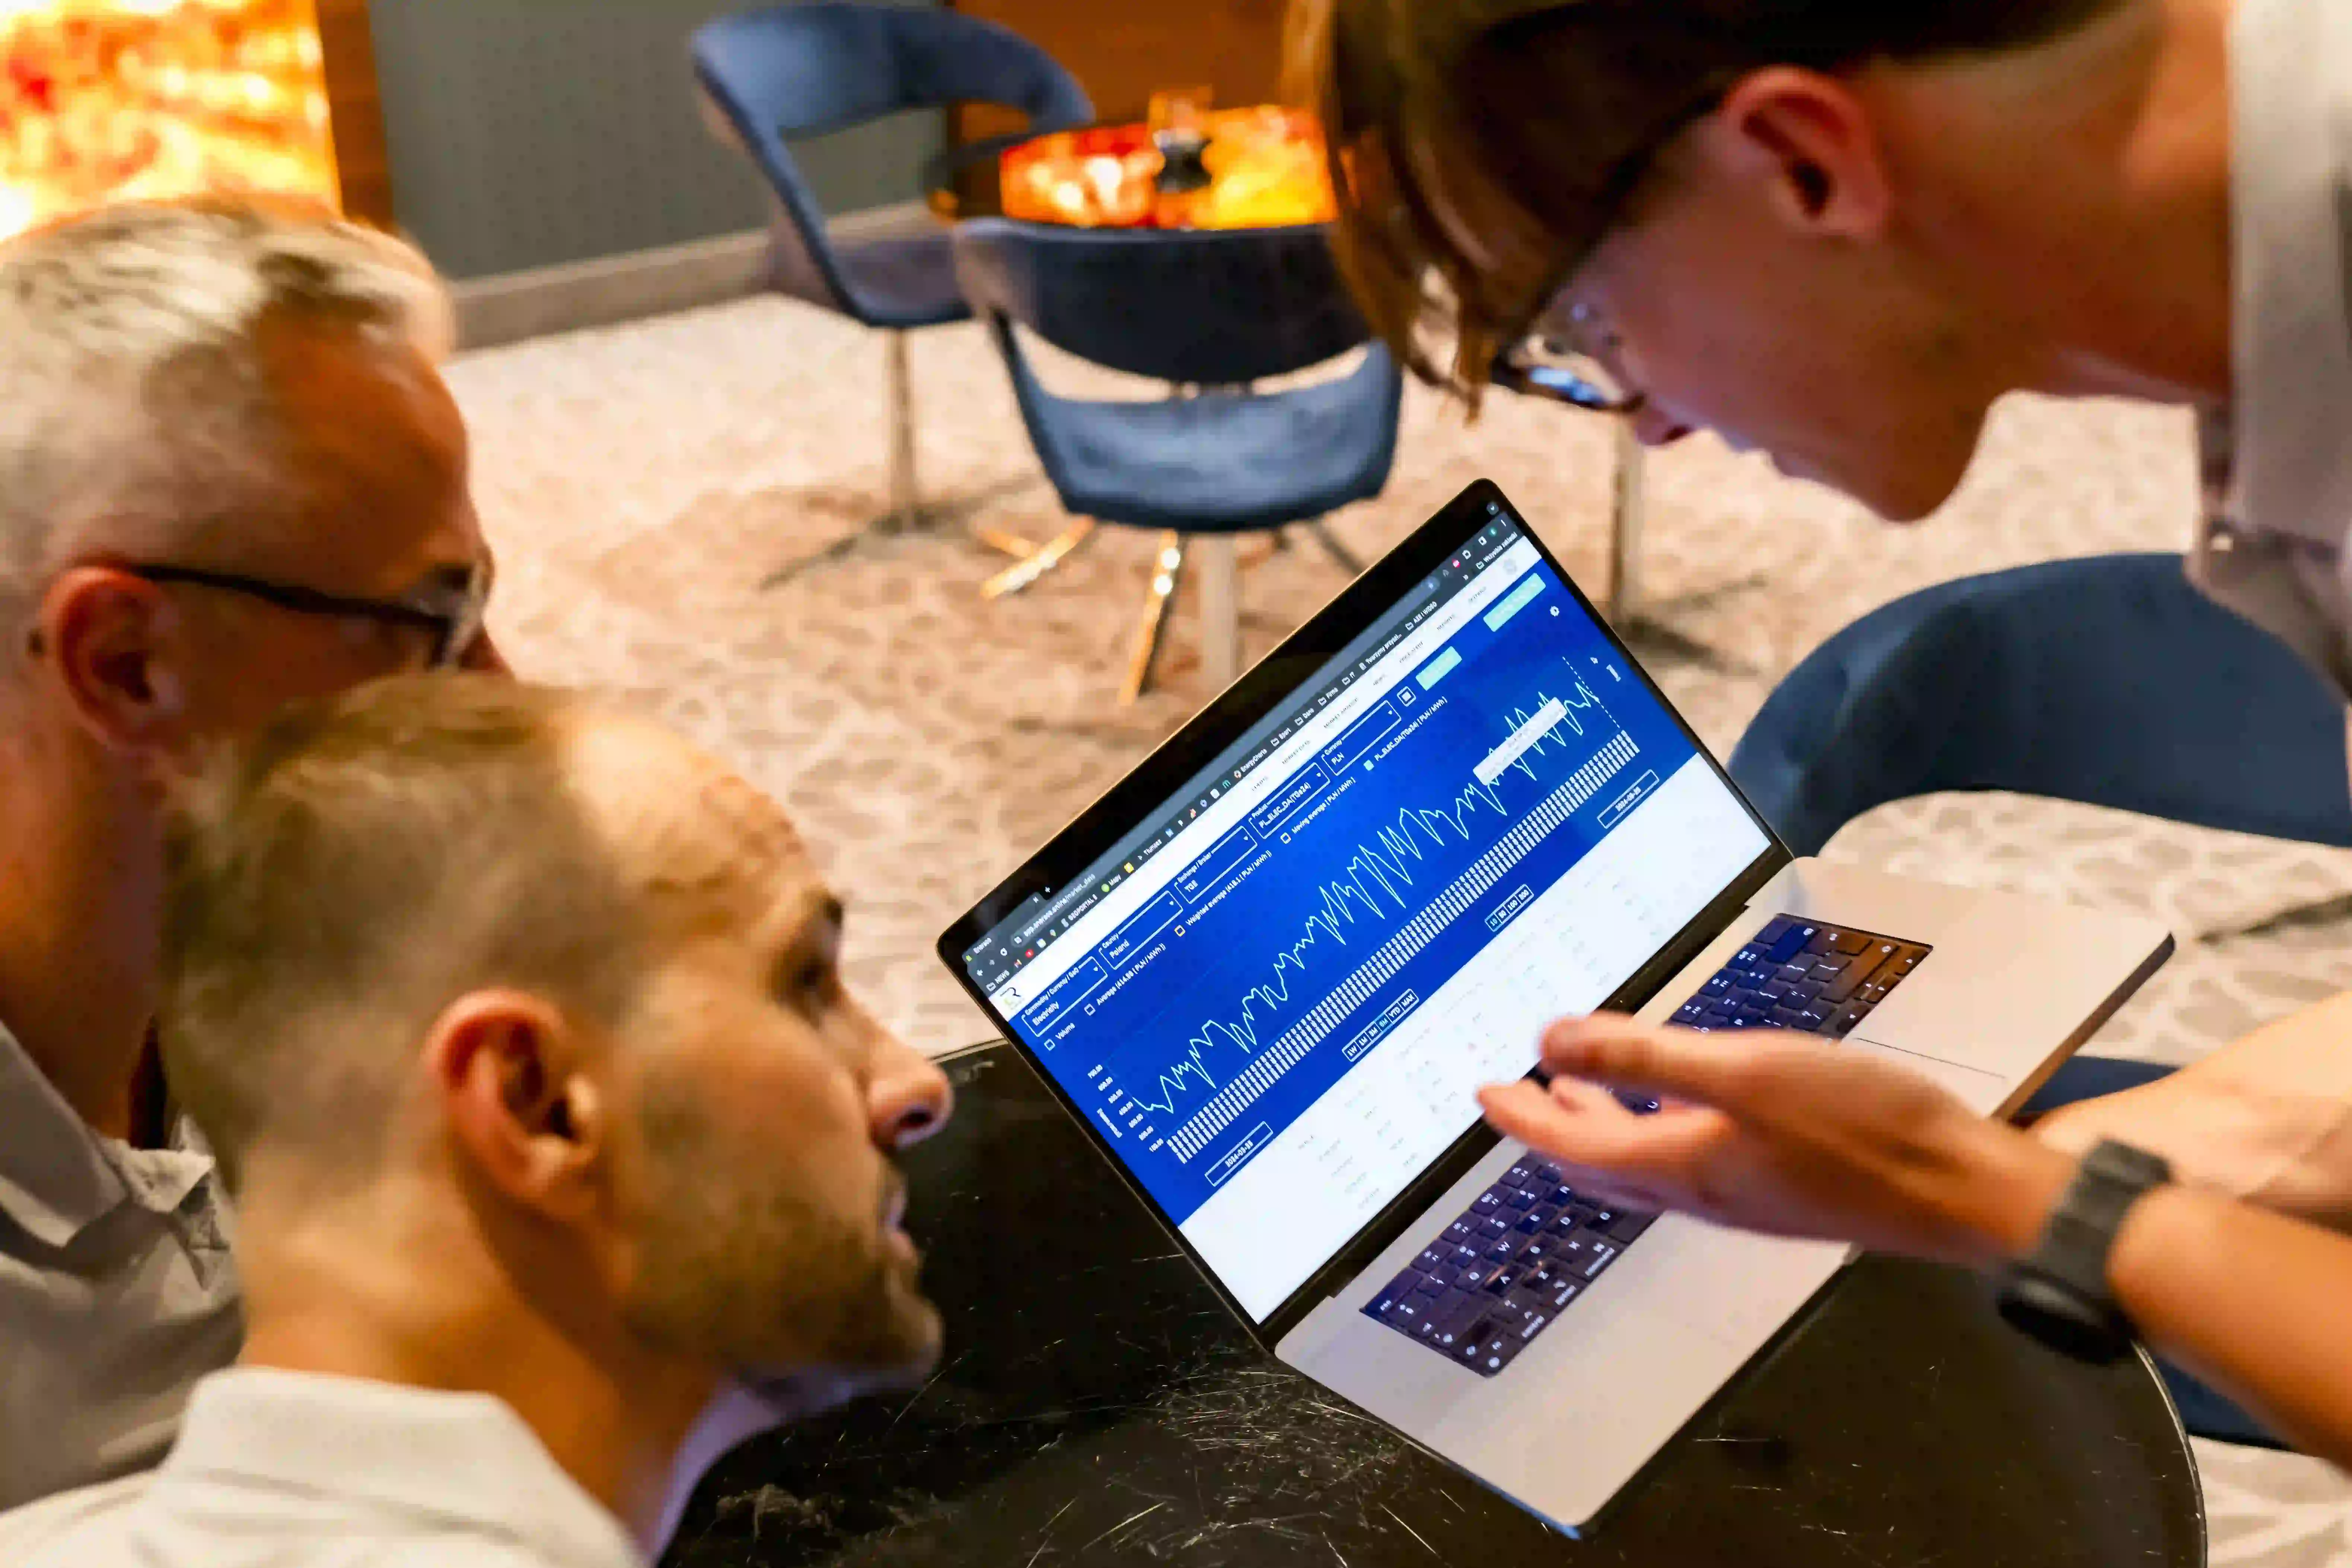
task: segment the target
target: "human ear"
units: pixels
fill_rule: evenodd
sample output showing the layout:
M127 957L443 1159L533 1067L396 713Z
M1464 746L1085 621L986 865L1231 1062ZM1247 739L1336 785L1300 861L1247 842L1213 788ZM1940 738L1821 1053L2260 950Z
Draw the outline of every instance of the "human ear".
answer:
M1774 216L1797 232L1823 237L1870 238L1883 231L1889 218L1890 187L1879 139L1863 100L1840 78L1791 67L1774 67L1751 73L1737 84L1701 128L1699 141L1705 154L1738 181L1761 191Z
M43 595L32 637L35 648L47 662L80 724L112 751L155 755L173 750L186 739L189 707L185 669L191 651L184 620L167 595L157 585L108 566L85 566L62 574Z
M453 1139L483 1179L512 1201L562 1221L585 1220L601 1202L601 1169L608 1139L603 1095L588 1070L581 1031L560 1010L536 995L502 990L472 994L451 1005L436 1022L424 1051L425 1070L443 1107Z

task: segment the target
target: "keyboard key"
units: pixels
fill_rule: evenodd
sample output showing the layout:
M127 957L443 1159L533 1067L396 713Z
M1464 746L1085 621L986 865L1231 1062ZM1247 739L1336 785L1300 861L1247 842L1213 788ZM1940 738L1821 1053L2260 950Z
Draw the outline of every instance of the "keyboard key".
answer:
M1451 1348L1458 1344L1480 1323L1488 1305L1486 1298L1452 1290L1431 1308L1427 1320L1433 1326L1434 1342L1441 1347Z
M1517 1333L1508 1331L1498 1326L1483 1338L1475 1353L1476 1369L1490 1375L1510 1363L1525 1343Z
M1613 1241L1622 1247L1634 1240L1654 1223L1656 1215L1639 1212L1629 1212L1618 1215L1606 1228L1606 1232Z
M1885 961L1875 953L1868 953L1852 961L1824 990L1822 998L1832 1004L1843 1004L1874 975Z
M1765 954L1775 963L1784 963L1798 952L1803 951L1815 933L1815 927L1792 922L1782 933L1765 948Z
M1451 1249L1442 1244L1433 1244L1423 1251L1416 1260L1415 1267L1424 1271L1434 1271L1444 1264Z
M1850 956L1861 954L1870 947L1871 940L1862 933L1844 931L1836 933L1832 936L1830 944L1832 950L1842 954Z
M1441 1295L1446 1290L1446 1282L1433 1276L1424 1276L1414 1288L1416 1293L1422 1296L1433 1298Z
M1620 1249L1612 1246L1601 1245L1596 1247L1591 1255L1584 1260L1580 1271L1582 1278L1589 1282L1619 1256Z
M1550 1310L1549 1300L1538 1291L1528 1288L1525 1284L1510 1292L1505 1302L1508 1310L1518 1315L1522 1321L1549 1316Z
M1534 1205L1535 1200L1534 1194L1520 1189L1512 1193L1505 1201L1507 1208L1524 1213Z

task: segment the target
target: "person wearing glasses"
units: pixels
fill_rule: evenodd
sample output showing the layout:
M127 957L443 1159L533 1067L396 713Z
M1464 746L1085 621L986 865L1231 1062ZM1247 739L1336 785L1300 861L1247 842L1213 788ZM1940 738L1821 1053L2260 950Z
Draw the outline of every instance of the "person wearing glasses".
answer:
M0 1508L154 1464L169 1446L190 1384L234 1358L240 1336L240 1296L221 1231L222 1198L208 1152L175 1110L152 1047L163 791L210 742L247 734L283 704L408 669L505 668L481 620L493 572L467 491L466 430L435 363L450 342L450 307L428 264L404 244L320 215L247 202L119 206L0 244Z
M1937 788L2018 789L2253 832L2352 846L2346 745L2352 649L2352 16L2337 0L1297 0L1291 42L1294 79L1326 124L1341 207L1334 243L1370 322L1424 377L1472 399L1495 384L1624 419L1652 446L1705 429L1900 521L1925 518L1955 491L1996 400L2011 391L2147 399L2191 409L2200 424L2207 508L2189 554L2068 561L1941 586L1869 616L1804 662L1769 701L1731 760L1733 774L1801 854L1870 805ZM2352 1230L2352 997L2333 998L2179 1070L2080 1058L2032 1110L2043 1142L2075 1155L2113 1138L2166 1155L2183 1177L2338 1230ZM2191 1428L2248 1438L2242 1416L2179 1383Z

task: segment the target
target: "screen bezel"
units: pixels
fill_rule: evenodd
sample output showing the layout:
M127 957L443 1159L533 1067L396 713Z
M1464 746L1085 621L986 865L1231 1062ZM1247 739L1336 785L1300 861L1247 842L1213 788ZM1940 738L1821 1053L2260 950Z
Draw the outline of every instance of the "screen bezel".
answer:
M1476 1122L1262 1321L1244 1310L1034 1048L1019 1037L967 972L961 955L1034 894L1050 897L1108 853L1139 824L1156 815L1220 753L1297 693L1318 670L1496 518L1507 513L1641 685L1675 724L1765 837L1768 847L1705 909L1602 1004L1602 1011L1632 1011L1648 1001L1747 907L1748 900L1794 858L1516 507L1490 479L1470 485L1109 789L940 935L935 949L940 959L1077 1122L1106 1162L1136 1195L1253 1336L1269 1351L1321 1301L1358 1274L1501 1140L1484 1121Z

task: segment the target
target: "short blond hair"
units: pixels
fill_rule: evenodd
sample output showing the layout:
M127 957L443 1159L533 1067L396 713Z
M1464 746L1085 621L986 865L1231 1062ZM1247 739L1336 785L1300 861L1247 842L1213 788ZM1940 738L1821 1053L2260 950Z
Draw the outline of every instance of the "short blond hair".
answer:
M209 198L105 207L0 242L0 635L18 625L42 579L86 542L79 534L97 526L132 535L107 540L119 548L167 547L207 528L247 527L288 513L298 479L286 471L278 401L263 364L262 334L274 324L341 330L442 359L454 344L454 314L447 290L414 247L308 203L255 198Z
M266 1141L297 1152L322 1173L369 1170L381 1153L380 1137L432 1022L457 997L491 986L517 987L615 1030L631 1011L650 949L642 897L572 774L571 738L607 711L583 695L488 676L439 674L393 678L289 709L249 740L219 752L179 794L167 816L159 1026L167 1078L175 1097L205 1132L234 1190L250 1152Z

